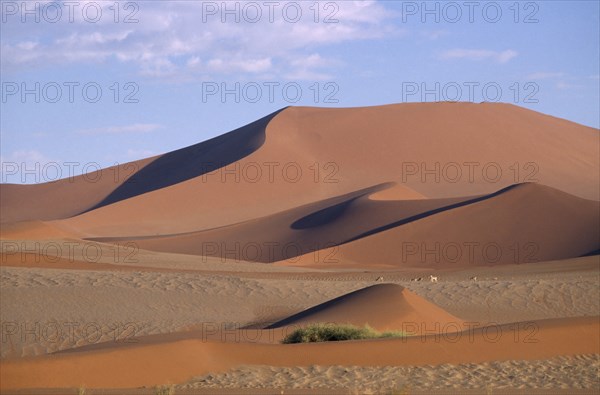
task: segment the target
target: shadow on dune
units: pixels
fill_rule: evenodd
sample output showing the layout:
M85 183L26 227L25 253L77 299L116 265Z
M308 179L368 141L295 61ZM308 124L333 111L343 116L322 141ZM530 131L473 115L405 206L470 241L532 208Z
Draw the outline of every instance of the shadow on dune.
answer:
M265 141L265 130L268 123L284 108L238 129L203 142L184 148L164 154L135 173L129 179L114 190L98 204L86 211L89 211L136 196L163 188L198 177L233 163L251 154L263 145Z
M595 249L585 254L580 256L581 257L586 257L600 255L600 249Z
M270 263L293 258L324 249L337 246L449 210L495 197L523 184L516 184L488 195L453 198L406 201L375 201L369 199L369 195L394 185L390 183L384 183L254 220L218 228L179 234L173 234L157 236L138 236L111 238L91 238L87 239L99 242L116 243L135 241L139 248L156 251L208 256L224 259L228 254L235 253L249 261ZM251 256L241 251L242 246L256 246L256 254Z
M493 193L477 197L441 207L390 223L386 225L372 229L366 232L360 234L352 238L345 240L342 244L348 243L368 236L412 222L449 210L472 204L495 197L507 192L512 189L528 183L520 183L511 185Z
M351 308L353 304L360 304L362 298L370 299L382 299L381 302L394 297L401 298L404 287L396 284L378 284L365 287L349 293L340 296L322 303L299 312L274 323L265 328L270 329L282 327L294 324L305 319L322 312L334 308L339 305L349 304ZM391 314L398 313L390 311Z
M342 217L344 214L356 200L367 195L373 191L370 188L365 190L359 191L361 194L344 201L325 208L310 214L296 221L290 225L290 228L294 230L304 230L327 225ZM369 192L362 192L367 191Z

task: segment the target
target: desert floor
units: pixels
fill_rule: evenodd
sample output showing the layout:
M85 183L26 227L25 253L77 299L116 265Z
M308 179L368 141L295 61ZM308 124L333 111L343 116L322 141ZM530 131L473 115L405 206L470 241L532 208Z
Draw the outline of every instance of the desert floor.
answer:
M594 341L600 313L600 283L597 256L561 261L437 271L438 283L428 281L428 271L378 271L324 270L199 259L192 256L139 251L135 265L111 264L115 246L93 243L104 250L107 263L78 261L77 251L54 268L40 268L48 263L25 259L13 260L5 254L1 271L2 393L19 393L19 386L64 388L87 388L88 394L101 387L125 388L132 393L154 393L157 386L174 385L176 393L207 393L211 391L256 389L260 393L288 393L292 390L327 393L415 393L449 389L517 393L517 389L576 390L589 393L600 390L598 338ZM380 340L307 345L306 351L295 345L279 345L285 329L260 330L277 321L355 290L384 283L400 285L462 320L454 326L429 324L429 335L415 335L416 341ZM454 331L465 322L471 323L473 341L464 331L457 341ZM491 325L495 329L478 341L478 328ZM105 358L119 360L125 365L102 364ZM39 243L65 243L57 240ZM373 299L372 304L387 302ZM410 281L421 276L424 281Z
M320 393L324 394L489 393L599 393L600 340L600 161L598 130L510 104L440 102L349 108L286 107L228 133L164 154L52 182L30 185L0 184L0 392L9 394L66 393L108 394L143 393ZM284 336L305 325L331 322L405 333L400 337L283 345Z

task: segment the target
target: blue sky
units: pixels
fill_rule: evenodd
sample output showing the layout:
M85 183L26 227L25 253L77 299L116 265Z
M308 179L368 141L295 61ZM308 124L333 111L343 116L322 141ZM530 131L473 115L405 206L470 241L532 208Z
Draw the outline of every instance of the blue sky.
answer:
M2 114L0 123L1 139L2 182L19 183L41 182L162 153L202 141L231 130L288 105L343 107L419 101L505 101L596 128L600 126L599 1L505 1L489 2L331 1L275 2L125 1L22 2L2 0L1 49Z

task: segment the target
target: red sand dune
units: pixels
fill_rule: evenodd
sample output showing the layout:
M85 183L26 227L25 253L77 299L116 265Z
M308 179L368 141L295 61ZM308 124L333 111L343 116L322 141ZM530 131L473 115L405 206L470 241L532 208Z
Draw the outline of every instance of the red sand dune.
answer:
M335 109L290 107L220 138L130 165L139 168L127 183L104 181L92 184L83 179L31 186L2 185L2 222L39 219L43 220L72 217L61 222L70 229L87 236L107 237L150 236L199 231L262 217L387 182L396 182L406 193L399 190L395 197L412 199L420 195L430 198L468 196L491 193L508 185L533 180L580 197L598 200L599 159L597 130L508 104L436 103L410 103L375 107ZM228 166L204 174L207 164ZM425 172L438 166L440 181ZM498 168L503 174L495 183L490 181ZM458 169L462 174L455 183L452 171ZM296 179L298 168L303 174Z
M341 244L393 223L411 220L416 217L473 199L473 197L436 199L404 200L372 200L370 196L391 189L397 189L395 185L384 184L302 206L264 217L236 224L203 231L157 237L90 238L95 241L115 243L135 242L140 248L148 250L218 257L225 259L264 262L269 263L292 258L306 253Z
M231 132L197 144L161 155L99 170L88 174L35 185L0 184L0 188L2 216L1 223L34 220L47 220L67 218L140 195L165 188L195 178L218 167L228 165L248 155L260 147L265 142L265 126L278 111L252 123Z
M162 341L156 336L135 344L123 344L107 343L105 348L0 362L0 386L2 390L21 388L77 388L83 385L87 388L127 388L185 382L196 376L224 371L243 365L296 366L323 365L355 365L376 366L475 363L502 360L532 360L549 358L559 355L600 353L599 324L598 316L534 321L522 324L511 324L481 328L473 327L465 332L412 338L282 345L251 342L229 342L207 341L196 338L173 341Z
M52 221L45 222L43 221L36 220L32 221L26 221L2 224L0 231L0 239L36 239L40 240L47 239L70 238L77 238L77 234L68 230L62 228Z
M85 238L114 242L133 241L145 249L220 257L224 251L206 251L206 243L299 245L320 254L275 250L272 255L251 256L238 254L238 259L324 268L349 266L363 270L378 268L457 268L573 258L599 250L600 149L598 130L508 104L418 103L359 108L325 109L302 107L285 108L227 134L179 150L82 176L39 185L0 185L1 241L16 239ZM218 331L207 338L194 332L147 336L135 344L104 343L50 355L0 361L0 388L105 387L140 387L184 382L195 376L252 364L279 366L332 365L411 365L478 362L514 359L531 360L563 355L600 353L599 317L565 318L457 331L470 325L398 285L382 284L352 292L282 320L269 329L248 329L251 338L219 341ZM404 330L416 335L408 338L292 345L272 344L294 325L329 321L371 325L379 330ZM78 269L91 266L64 260L37 262L34 254L3 254L2 265ZM94 270L112 269L111 265L97 264ZM258 335L271 341L252 341Z
M110 167L84 175L67 178L51 182L33 185L0 184L0 212L2 212L0 223L41 220L43 221L70 217L86 211L93 207L136 172L153 161L154 157L138 161Z
M328 262L318 261L316 254L307 254L294 260L283 261L279 264L320 267L335 266L335 263L367 265L371 262L398 267L418 267L441 268L501 264L522 263L571 258L588 254L598 249L600 214L598 202L578 198L552 188L537 184L520 184L487 199L440 212L406 224L391 227L320 253L319 257L329 257Z
M119 265L113 265L108 263L92 262L86 262L56 255L33 253L17 253L15 254L4 254L0 255L0 266L31 268L59 269L80 270L141 270L133 266Z
M306 310L273 324L270 328L276 328L286 326L302 326L313 323L323 323L350 324L361 327L367 324L380 331L393 330L404 330L414 333L421 333L421 329L426 328L430 330L443 327L448 331L452 327L460 331L464 328L463 321L401 286L396 284L378 284L352 292Z

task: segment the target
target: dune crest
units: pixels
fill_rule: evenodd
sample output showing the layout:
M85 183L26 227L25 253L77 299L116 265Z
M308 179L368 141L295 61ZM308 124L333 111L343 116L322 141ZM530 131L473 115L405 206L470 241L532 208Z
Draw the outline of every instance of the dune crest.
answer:
M419 335L422 331L441 332L443 327L445 331L460 331L464 329L462 320L448 313L439 307L397 284L377 284L350 293L310 308L271 325L269 328L276 328L284 326L303 326L314 323L322 323L349 324L361 327L367 325L381 331L404 331Z
M254 219L387 182L395 182L400 186L393 199L415 199L415 193L432 199L487 194L516 183L535 181L580 197L599 200L600 165L597 130L508 104L438 103L408 103L373 107L343 108L288 107L241 129L264 126L264 142L257 131L243 136L234 133L170 153L104 170L99 181L91 182L88 176L39 185L2 185L2 222L61 219L71 228L91 237L113 237L162 235L204 230ZM222 167L203 170L197 166L208 161ZM220 152L240 153L221 160ZM44 204L40 204L39 196L44 196Z
M408 223L391 224L344 244L321 251L320 257L336 257L325 262L314 254L307 254L294 260L282 261L277 264L319 267L335 267L336 263L361 267L371 262L394 267L450 268L504 264L517 264L579 257L597 250L600 237L600 208L597 202L576 197L543 185L529 183L516 186L451 209L443 210Z

